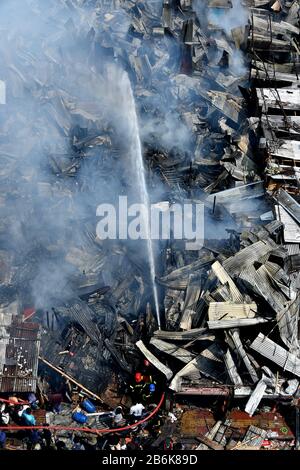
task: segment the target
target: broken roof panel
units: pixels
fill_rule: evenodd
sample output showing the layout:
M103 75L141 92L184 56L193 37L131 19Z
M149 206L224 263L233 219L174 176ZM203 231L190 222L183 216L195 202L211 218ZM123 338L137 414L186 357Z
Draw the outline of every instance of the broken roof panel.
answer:
M300 378L300 359L293 354L290 353L263 334L259 332L259 334L250 346L254 350L273 362L283 369L288 371Z
M225 356L224 354L224 359L228 374L233 384L237 386L238 387L242 387L243 383L241 378L238 372L235 364L229 349L227 349Z
M275 389L275 378L273 373L266 367L262 367L262 377L257 384L248 401L245 407L245 411L252 417L257 408L267 389L268 388Z
M177 392L181 390L182 377L198 374L197 375L200 379L202 374L205 376L213 379L218 382L222 382L222 376L224 379L226 373L223 364L214 355L214 351L215 347L212 345L191 361L182 369L175 375L170 384L169 388Z
M300 226L289 214L282 206L276 205L275 208L276 216L277 220L280 220L284 225L284 239L285 243L300 243Z
M286 140L280 139L277 144L273 141L270 143L268 143L268 147L269 153L274 160L280 159L284 159L296 161L300 161L300 142L297 140Z
M151 337L150 344L152 345L161 352L168 354L181 361L181 362L188 363L195 357L195 354L194 354L190 352L186 349L179 347L176 345L153 337L152 339Z
M266 300L266 301L275 312L279 314L288 307L289 303L290 303L286 297L278 288L274 287L274 280L267 269L264 265L257 269L252 265L240 272L240 279L243 280L244 284L249 288Z
M226 329L238 327L252 326L257 324L264 323L268 322L270 320L260 317L254 317L256 318L252 318L242 319L237 318L226 320L227 319L222 319L214 321L209 321L207 322L209 329L215 330L218 329Z
M279 89L271 88L257 88L256 90L260 106L265 110L269 109L269 113L271 108L292 110L299 111L300 107L300 89L296 88L293 89L289 88L277 88Z
M256 303L247 304L245 303L236 304L231 302L210 302L208 312L208 317L210 321L217 321L237 319L246 319L255 317L257 311L257 307Z
M240 338L239 331L238 329L232 329L234 330L229 330L227 334L227 338L231 340L233 343L237 353L244 363L248 371L252 381L255 383L258 381L258 376L256 371L245 350L241 340Z
M144 344L142 340L140 340L135 343L138 348L150 363L155 366L158 370L164 374L169 381L172 378L173 374L172 370L158 360L147 348Z
M223 262L223 266L229 274L236 274L240 273L244 269L246 269L252 265L253 263L277 248L277 245L270 239L262 241L260 240L245 248L241 250L234 255Z
M235 284L229 275L219 261L216 261L212 266L212 270L217 277L223 286L224 285L228 284L230 292L232 297L232 301L236 302L243 302L243 296L239 291Z
M194 328L187 331L168 331L158 330L154 332L154 336L160 339L174 340L179 341L184 341L201 340L212 339L215 337L208 330L207 328Z
M274 196L274 199L292 216L300 225L300 206L293 197L284 190L284 189L280 188Z
M36 392L37 380L38 360L40 344L40 328L39 324L33 323L23 322L12 317L9 324L0 324L1 338L0 361L0 392Z

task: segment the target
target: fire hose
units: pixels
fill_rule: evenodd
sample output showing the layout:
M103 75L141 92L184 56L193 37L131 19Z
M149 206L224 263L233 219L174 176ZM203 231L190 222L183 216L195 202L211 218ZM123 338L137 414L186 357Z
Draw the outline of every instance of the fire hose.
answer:
M149 420L156 414L161 407L165 397L165 393L163 393L159 402L155 409L150 413L150 415L139 421L131 425L129 425L119 428L107 429L87 428L60 426L42 426L38 425L32 426L16 426L18 425L10 426L0 426L0 430L6 431L19 430L31 430L44 429L56 431L63 431L82 432L93 433L97 434L106 433L112 433L124 431L129 430L135 428L140 425Z

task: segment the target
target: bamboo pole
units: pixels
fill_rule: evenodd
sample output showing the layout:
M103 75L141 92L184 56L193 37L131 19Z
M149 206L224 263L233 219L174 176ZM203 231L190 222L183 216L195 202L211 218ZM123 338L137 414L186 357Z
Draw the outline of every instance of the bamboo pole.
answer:
M66 378L71 382L78 386L79 387L88 394L94 398L98 400L102 403L104 403L104 401L96 394L92 392L85 387L70 376L58 368L56 367L48 361L40 356L39 355L39 360L40 360L45 364L54 370L62 376Z

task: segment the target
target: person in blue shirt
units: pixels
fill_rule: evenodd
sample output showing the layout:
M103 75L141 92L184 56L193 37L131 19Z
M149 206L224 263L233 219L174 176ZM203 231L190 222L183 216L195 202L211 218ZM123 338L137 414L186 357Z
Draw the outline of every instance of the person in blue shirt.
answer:
M27 409L23 411L22 415L22 419L26 426L35 426L36 424L36 420L32 413L32 412L31 408L27 408Z
M4 431L0 430L0 449L5 449L6 445L6 433Z

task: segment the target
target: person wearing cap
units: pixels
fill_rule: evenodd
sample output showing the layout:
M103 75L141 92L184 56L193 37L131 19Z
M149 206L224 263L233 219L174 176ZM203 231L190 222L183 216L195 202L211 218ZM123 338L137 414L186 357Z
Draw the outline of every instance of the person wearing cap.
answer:
M151 366L150 362L146 359L144 359L143 364L142 372L143 374L143 378L145 383L152 383L153 381L153 377L151 371Z
M123 411L121 406L118 406L112 413L113 423L113 427L122 427L124 424L125 426L125 420L123 415Z
M156 384L154 383L149 383L151 384L147 384L147 389L146 387L145 391L142 396L143 400L149 402L150 399L152 402L153 395L155 394L156 388Z
M134 399L138 400L141 397L146 386L146 385L143 379L141 372L136 372L135 375L135 383L129 387Z

